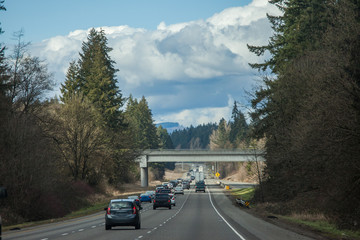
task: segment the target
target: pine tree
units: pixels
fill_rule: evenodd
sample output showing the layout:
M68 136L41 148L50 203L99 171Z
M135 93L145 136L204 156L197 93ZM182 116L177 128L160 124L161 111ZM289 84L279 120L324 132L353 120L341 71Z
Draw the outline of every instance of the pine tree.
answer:
M159 140L157 134L155 125L152 118L152 114L147 102L144 96L139 102L130 95L127 105L125 113L126 119L129 124L131 129L138 148L143 149L154 149L158 148L159 144Z
M248 45L249 50L259 56L264 55L267 51L271 54L271 58L263 63L250 64L253 68L264 71L268 68L274 73L281 74L281 70L293 59L303 54L307 50L311 49L313 50L319 47L319 43L323 35L330 20L330 13L332 10L332 5L331 1L307 0L292 0L288 1L282 0L271 0L269 2L275 5L283 12L283 16L272 16L268 15L269 20L275 33L270 39L269 44L264 46L256 46Z
M173 145L171 138L166 129L164 129L160 124L157 129L157 133L159 140L159 148L162 149L172 149L174 148ZM168 169L170 170L174 170L175 168L175 163L173 162L166 162L168 163L163 163L163 166Z
M148 106L148 104L144 96L143 96L139 103L139 109L141 113L141 119L140 126L142 133L143 131L142 138L144 148L145 146L149 149L154 149L158 148L159 144L159 140L157 134L156 128L153 120L151 111Z
M65 102L71 98L71 96L75 95L80 93L79 71L79 67L77 63L74 61L72 62L71 62L66 75L66 79L64 84L61 84L61 86L60 90L62 94L61 98L60 96L61 101L65 103Z
M169 134L168 133L166 129L164 129L161 125L157 127L157 133L160 143L159 142L159 147L162 149L173 149L173 144Z
M235 100L232 112L232 122L230 122L230 126L231 130L230 129L229 139L235 148L242 142L246 140L247 136L247 133L249 128L244 115L238 108Z
M219 123L218 129L213 131L212 135L210 137L210 148L211 150L220 149L228 149L232 148L231 144L229 140L230 128L229 124L227 124L226 120L223 118L222 118Z
M82 44L82 51L77 64L71 63L69 68L65 85L62 85L62 98L66 99L67 95L75 90L81 92L98 108L104 119L105 125L115 129L123 126L122 115L120 108L123 106L124 101L121 92L116 84L117 82L115 74L118 70L114 68L115 62L110 58L109 54L113 49L107 46L107 39L103 30L97 31L95 29L91 29L86 41Z

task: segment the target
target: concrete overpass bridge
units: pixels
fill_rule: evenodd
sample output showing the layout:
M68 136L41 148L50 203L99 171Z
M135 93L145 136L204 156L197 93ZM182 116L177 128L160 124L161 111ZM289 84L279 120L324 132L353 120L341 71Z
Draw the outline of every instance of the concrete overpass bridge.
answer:
M259 161L265 161L264 157L265 151L260 150L251 149L253 150L145 150L143 153L136 161L140 163L141 175L141 187L148 187L148 163L159 162L188 162L192 163L197 162L236 162Z

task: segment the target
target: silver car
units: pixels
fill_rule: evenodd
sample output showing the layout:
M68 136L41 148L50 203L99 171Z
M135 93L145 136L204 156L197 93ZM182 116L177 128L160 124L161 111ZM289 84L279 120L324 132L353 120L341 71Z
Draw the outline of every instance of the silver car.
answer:
M176 188L175 186L174 193L175 194L180 194L184 195L184 191L182 186L177 186Z

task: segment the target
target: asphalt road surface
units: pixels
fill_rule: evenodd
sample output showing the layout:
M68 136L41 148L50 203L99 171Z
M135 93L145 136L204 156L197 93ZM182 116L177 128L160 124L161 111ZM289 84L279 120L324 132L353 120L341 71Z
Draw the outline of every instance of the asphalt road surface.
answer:
M152 209L152 204L148 203L143 203L143 209L141 212L141 229L135 231L134 227L113 227L112 230L105 231L104 221L105 211L77 219L14 231L10 231L3 233L3 240L17 239L36 240L51 240L55 239L62 240L99 239L154 240L183 240L187 239L226 240L241 240L274 239L274 240L311 239L306 237L281 228L252 216L232 205L229 199L223 194L223 190L217 186L209 186L206 193L195 193L194 189L186 190L184 195L177 195L176 200L176 206L171 209L164 208Z

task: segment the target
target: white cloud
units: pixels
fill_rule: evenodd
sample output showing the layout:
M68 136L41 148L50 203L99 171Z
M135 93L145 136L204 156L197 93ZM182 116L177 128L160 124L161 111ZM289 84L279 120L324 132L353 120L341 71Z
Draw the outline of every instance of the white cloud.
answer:
M229 94L228 98L228 102L226 106L220 107L197 108L193 109L186 109L176 113L172 113L161 115L157 117L156 122L160 123L163 122L179 122L180 125L185 126L189 126L191 125L196 126L201 124L214 123L218 123L223 118L228 121L230 119L233 106L234 100Z
M102 27L109 41L109 46L113 48L111 56L119 70L118 77L120 89L126 94L135 93L135 97L149 97L150 109L154 106L158 108L152 110L157 113L157 119L176 119L184 125L212 122L217 122L222 117L229 113L229 106L219 107L219 101L226 102L228 93L237 98L242 91L241 87L250 83L256 73L248 66L248 62L258 62L262 60L248 51L246 44L258 45L266 44L272 32L265 13L279 14L278 10L265 0L253 0L252 4L242 7L229 8L207 19L183 23L168 25L164 22L159 23L157 29L152 31L126 26L106 26ZM57 36L33 45L32 54L46 60L50 71L54 72L59 84L64 81L66 72L70 62L79 58L82 42L86 40L88 30L76 30L65 36ZM192 89L194 83L202 84L206 90L202 92L201 96ZM229 77L239 82L235 84L224 83ZM199 104L199 98L207 99L206 105L203 100ZM192 107L184 106L184 103L188 104L193 103ZM201 86L197 86L196 90L201 90ZM174 112L168 115L163 112ZM223 85L218 85L221 80Z

